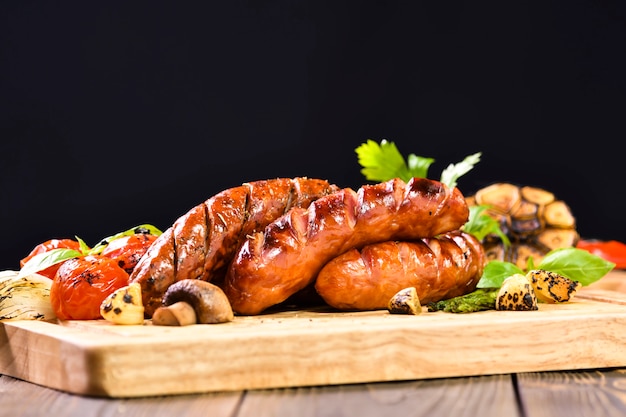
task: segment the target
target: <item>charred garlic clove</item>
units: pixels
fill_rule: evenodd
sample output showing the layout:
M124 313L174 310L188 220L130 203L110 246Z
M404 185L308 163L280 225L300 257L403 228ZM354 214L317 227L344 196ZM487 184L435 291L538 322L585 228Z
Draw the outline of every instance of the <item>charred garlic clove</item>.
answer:
M549 303L568 302L582 286L580 282L572 280L564 276L554 272L543 270L531 270L526 274L533 287L539 301Z
M529 279L525 275L519 274L514 274L504 280L496 298L496 310L527 311L538 310L538 302L537 297Z
M415 287L408 287L397 292L390 300L388 304L388 311L393 314L402 314L417 315L422 313L422 307Z
M100 308L100 312L103 318L115 324L128 325L144 324L144 307L142 301L141 287L139 283L132 283L129 285L118 289L105 298L102 303Z
M56 318L49 297L52 280L42 275L35 273L25 276L19 277L19 271L7 270L0 272L0 320L51 320Z

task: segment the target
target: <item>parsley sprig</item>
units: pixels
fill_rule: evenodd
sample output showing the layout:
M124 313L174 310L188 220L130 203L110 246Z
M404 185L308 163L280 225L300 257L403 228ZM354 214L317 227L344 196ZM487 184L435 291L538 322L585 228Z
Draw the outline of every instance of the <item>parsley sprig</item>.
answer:
M390 142L384 139L379 143L369 138L367 141L355 149L358 157L358 161L362 167L361 172L367 180L383 182L393 178L398 178L407 181L414 177L419 178L428 178L428 169L435 162L434 158L418 156L412 153L408 155L406 161L394 142ZM480 161L481 153L479 152L468 156L462 161L456 164L451 164L442 172L440 181L452 188L457 186L457 180L472 169Z

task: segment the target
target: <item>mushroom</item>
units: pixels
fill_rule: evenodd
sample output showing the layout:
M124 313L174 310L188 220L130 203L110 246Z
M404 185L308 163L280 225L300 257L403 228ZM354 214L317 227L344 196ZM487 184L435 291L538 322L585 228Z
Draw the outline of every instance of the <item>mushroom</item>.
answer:
M211 324L229 322L234 319L234 314L230 303L222 289L209 282L197 279L183 279L169 286L163 297L162 306L156 309L152 317L153 325L180 326L195 324Z
M416 315L421 314L422 310L421 304L415 287L408 287L397 292L390 300L388 304L388 311L393 314L405 314Z

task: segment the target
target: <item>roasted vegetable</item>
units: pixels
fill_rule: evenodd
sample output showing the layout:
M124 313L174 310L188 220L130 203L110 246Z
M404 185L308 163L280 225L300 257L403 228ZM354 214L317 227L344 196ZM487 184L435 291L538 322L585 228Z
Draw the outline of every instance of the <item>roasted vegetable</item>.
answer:
M528 277L521 274L515 274L505 279L497 295L495 306L495 310L527 311L538 310L538 304L537 297Z
M50 254L50 251L62 249L69 250L66 252L72 252L73 256L80 254L80 245L79 241L72 239L65 238L61 239L50 239L35 246L27 256L20 260L20 268L22 268L32 259L36 257L35 262L39 259L43 259L46 253ZM62 262L58 262L37 271L32 271L52 279L53 279Z
M52 280L45 276L38 274L31 274L20 278L18 271L7 270L0 272L0 320L50 320L56 318L50 302L50 289L52 284Z
M519 186L508 183L496 183L479 190L473 195L467 197L467 201L470 206L485 206L489 207L486 213L498 221L501 229L508 238L510 245L504 243L500 236L492 233L484 237L482 242L489 260L496 260L514 263L521 269L526 270L528 266L528 260L531 256L535 265L539 263L544 256L553 249L575 247L580 238L576 228L576 221L569 207L564 201L556 199L554 194L544 189L528 186Z
M432 303L428 303L426 306L429 312L441 311L455 313L468 313L487 310L491 310L495 309L496 298L498 293L499 288L480 288L468 294Z
M626 269L626 244L622 242L614 240L603 241L590 239L591 240L579 240L576 246L578 248L589 252L615 264L615 268L622 269Z
M101 318L100 307L104 299L116 290L129 284L128 275L113 259L98 255L89 255L70 259L62 263L52 283L50 294L50 300L57 318L64 320L93 320Z
M422 307L415 287L408 287L397 292L390 300L388 304L388 311L393 314L402 314L417 315L422 313Z
M142 301L141 288L138 283L133 283L118 289L105 298L100 307L100 312L103 318L115 324L128 325L138 325L144 323L144 307Z
M114 259L130 276L138 262L155 240L157 239L158 235L149 233L134 233L136 234L122 236L113 240L105 246L101 255Z
M554 272L543 270L531 270L526 275L533 287L538 299L542 302L551 303L568 302L582 286L580 282L573 280Z

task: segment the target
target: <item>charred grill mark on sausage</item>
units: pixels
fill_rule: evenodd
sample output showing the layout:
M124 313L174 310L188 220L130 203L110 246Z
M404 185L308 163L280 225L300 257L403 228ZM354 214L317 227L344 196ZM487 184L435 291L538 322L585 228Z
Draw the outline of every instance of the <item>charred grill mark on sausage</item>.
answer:
M352 249L333 259L324 266L316 278L315 289L325 303L340 310L355 310L359 311L379 309L385 309L392 296L404 288L415 287L420 301L422 305L469 293L475 289L484 269L485 259L484 250L476 238L469 234L456 230L436 237L410 241L389 241L368 245L359 249Z
M250 182L220 192L194 207L178 219L154 242L135 268L130 278L130 282L139 282L142 287L142 295L147 318L151 317L154 310L160 306L162 297L168 287L175 282L185 278L200 279L217 283L223 279L226 269L242 240L265 226L288 211L292 207L306 207L315 199L337 191L338 187L323 180L301 177L297 178L280 178Z
M294 208L270 224L262 231L253 234L243 242L233 260L225 278L224 289L236 313L246 315L259 314L269 307L282 302L298 291L310 285L324 264L349 249L387 240L410 240L430 237L457 229L468 220L469 210L462 194L457 188L451 189L437 181L416 178L406 183L397 179L374 185L365 185L356 191L346 188L316 200L307 208Z

